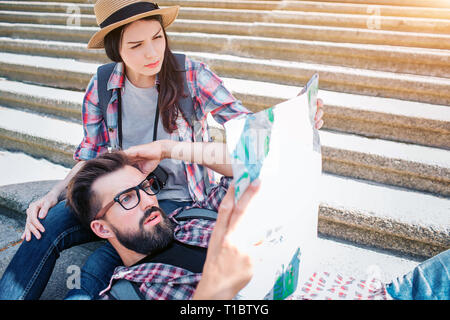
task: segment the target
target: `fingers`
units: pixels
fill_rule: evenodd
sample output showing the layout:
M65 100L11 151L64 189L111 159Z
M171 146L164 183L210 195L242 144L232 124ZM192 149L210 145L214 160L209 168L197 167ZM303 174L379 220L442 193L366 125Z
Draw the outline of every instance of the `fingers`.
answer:
M260 180L256 178L249 186L236 204L230 218L228 225L228 232L234 231L237 226L242 218L250 202L254 197L260 188Z
M27 222L25 229L21 237L22 240L30 241L33 233L33 236L34 234L37 240L38 238L38 241L41 237L41 235L39 232L34 226Z
M315 117L315 121L320 120L321 120L324 114L324 112L322 108L321 108L317 109L317 111Z
M32 203L26 212L27 214L27 218L24 232L21 238L27 241L31 241L31 234L35 235L36 238L39 239L41 238L41 232L45 232L45 229L38 219L38 213L40 217L45 217L50 207L50 205L46 203L43 204L39 203Z
M26 228L23 233L21 237L22 240L30 241L31 240L31 236L30 231Z
M142 160L146 159L148 155L147 154L150 147L149 148L149 144L145 144L147 145L141 145L133 146L125 150L124 151L124 152L127 156L131 158L135 158L137 160Z
M315 123L315 128L319 130L320 129L321 129L324 123L323 119L322 121L321 119L320 121Z
M218 214L214 231L215 237L217 237L222 240L226 232L232 210L233 212L234 205L234 198L235 190L233 182L229 187L227 192L222 201L218 210Z
M35 227L35 229L39 229L41 232L45 232L45 229L39 221L37 217L38 216L38 212L44 209L46 210L44 214L43 215L45 216L47 212L48 208L47 209L43 208L48 206L46 205L42 205L38 204L40 205L32 205L27 211L27 222Z
M317 108L323 108L323 100L319 98L317 98Z
M159 159L161 160L162 153L162 149L161 145L159 141L154 141L156 142L152 142L145 144L141 145L133 146L125 150L124 151L124 152L127 156L141 160L152 160Z
M40 233L34 225L30 224L27 226L29 231L39 240L41 238L41 234ZM31 239L31 234L29 234L28 238L27 236L27 241L30 241Z
M39 211L39 219L41 219L45 218L51 206L50 204L46 202L46 203L43 204ZM40 224L39 221L38 223Z
M317 101L317 109L314 120L315 120L315 128L318 129L322 128L324 121L322 120L324 113L323 107L323 103L322 99L318 98Z

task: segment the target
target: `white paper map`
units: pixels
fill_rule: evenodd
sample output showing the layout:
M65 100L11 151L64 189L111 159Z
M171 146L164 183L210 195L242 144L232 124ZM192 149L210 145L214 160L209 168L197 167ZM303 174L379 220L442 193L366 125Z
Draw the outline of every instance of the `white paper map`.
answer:
M319 75L315 74L303 89L302 94L292 99L260 112L229 121L225 125L228 150L232 159L236 202L249 185L258 177L261 181L260 190L250 204L242 222L236 230L233 240L251 253L254 265L254 275L251 281L239 294L237 298L244 299L284 299L294 292L303 275L307 276L314 263L314 250L317 237L318 203L318 189L321 173L321 160L319 136L314 124Z

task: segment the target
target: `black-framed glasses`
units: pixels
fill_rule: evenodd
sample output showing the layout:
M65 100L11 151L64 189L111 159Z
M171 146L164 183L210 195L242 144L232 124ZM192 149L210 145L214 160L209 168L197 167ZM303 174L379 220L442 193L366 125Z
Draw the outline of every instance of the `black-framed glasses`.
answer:
M144 191L148 195L152 196L158 194L163 187L158 180L156 175L152 172L139 184L137 186L129 188L117 194L114 199L101 209L95 217L94 220L99 219L105 215L106 213L116 202L120 204L122 208L126 210L130 210L134 208L139 204L141 199L140 194L140 190Z

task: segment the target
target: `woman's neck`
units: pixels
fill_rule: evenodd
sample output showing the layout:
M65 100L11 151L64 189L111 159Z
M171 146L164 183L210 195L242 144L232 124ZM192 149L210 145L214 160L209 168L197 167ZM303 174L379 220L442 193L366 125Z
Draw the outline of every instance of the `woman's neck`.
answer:
M156 75L151 76L141 75L131 71L127 70L126 71L126 75L128 79L135 87L142 88L149 88L155 86L156 79Z

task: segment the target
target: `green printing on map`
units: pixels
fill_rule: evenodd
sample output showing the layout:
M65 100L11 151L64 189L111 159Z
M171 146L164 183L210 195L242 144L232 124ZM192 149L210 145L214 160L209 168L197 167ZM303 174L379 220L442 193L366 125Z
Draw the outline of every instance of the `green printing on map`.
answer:
M243 192L245 191L249 184L259 177L263 164L264 160L269 153L271 132L274 121L274 116L273 107L254 114L249 114L246 119L243 129L237 144L232 154L233 162L233 173L235 180L235 201L237 202Z
M300 248L298 248L291 261L284 271L284 265L282 265L282 270L281 274L277 279L272 290L273 292L273 300L282 300L294 293L297 287L298 283L299 274L300 254Z

